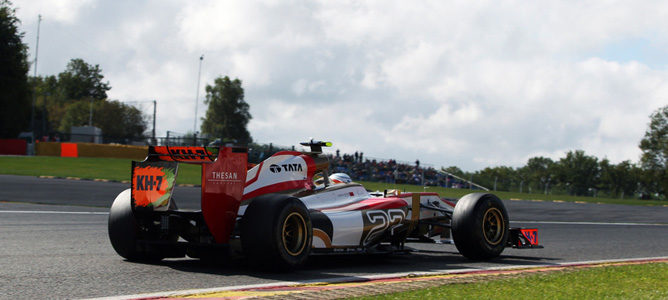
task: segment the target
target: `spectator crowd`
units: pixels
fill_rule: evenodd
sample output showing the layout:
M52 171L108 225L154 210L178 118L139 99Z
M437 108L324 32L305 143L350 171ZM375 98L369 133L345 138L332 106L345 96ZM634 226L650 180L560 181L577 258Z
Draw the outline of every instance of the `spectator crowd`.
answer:
M414 164L398 162L394 159L384 160L371 159L363 157L363 153L357 152L353 154L345 154L341 155L337 149L336 155L330 155L330 168L332 173L340 172L348 174L354 181L369 181L402 184L408 184L460 188L469 187L466 183L443 172L438 171L432 167L420 166L419 160L416 160Z
M353 154L342 154L337 149L335 154L329 154L330 168L330 173L346 173L355 181L364 181L383 182L397 184L406 184L434 186L453 188L469 188L468 183L429 166L421 166L419 160L416 160L414 164L402 162L398 162L393 159L384 160L386 159L365 158L363 152L356 152ZM295 151L294 147L289 148L277 146L271 144L253 144L249 152L249 161L253 163L258 163L270 156L279 151Z

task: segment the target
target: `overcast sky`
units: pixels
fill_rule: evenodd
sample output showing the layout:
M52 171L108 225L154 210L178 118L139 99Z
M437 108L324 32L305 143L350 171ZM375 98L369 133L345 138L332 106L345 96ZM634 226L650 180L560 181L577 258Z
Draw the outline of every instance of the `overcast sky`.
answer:
M413 161L417 159L436 167L455 165L470 172L489 166L521 166L534 156L563 157L566 151L578 149L616 163L623 160L639 161L638 144L646 130L651 112L668 103L668 1L248 1L179 1L13 0L30 50L30 60L34 60L38 13L42 15L37 75L53 75L62 71L71 58L82 58L90 64L99 64L111 86L110 98L126 102L158 99L157 131L162 137L167 130L183 133L193 130L199 57L203 54L198 116L204 116L204 90L218 75L242 79L252 116L248 129L255 141L290 146L311 137L332 141L343 152L363 151L366 157Z

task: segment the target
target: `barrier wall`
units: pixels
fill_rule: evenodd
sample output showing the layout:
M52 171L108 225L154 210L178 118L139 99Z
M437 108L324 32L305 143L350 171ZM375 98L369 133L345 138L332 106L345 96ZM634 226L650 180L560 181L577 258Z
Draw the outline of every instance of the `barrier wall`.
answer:
M61 146L60 155L62 157L78 157L78 145L75 143L61 143L60 146Z
M60 142L38 142L35 146L35 155L46 156L60 156L61 147Z
M148 153L148 146L134 146L130 145L108 144L79 143L78 143L76 143L78 147L78 157L99 157L122 158L132 159L141 161L145 159Z
M27 147L27 142L22 139L0 139L0 155L26 155Z
M148 146L138 146L111 144L77 143L44 142L36 143L36 155L45 156L78 157L95 157L118 158L125 158L142 161L146 156L148 151Z

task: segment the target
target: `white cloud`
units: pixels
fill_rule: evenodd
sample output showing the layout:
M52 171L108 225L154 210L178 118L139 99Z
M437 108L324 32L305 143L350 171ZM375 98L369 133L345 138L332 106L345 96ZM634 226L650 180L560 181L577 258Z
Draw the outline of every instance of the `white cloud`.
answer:
M341 151L363 151L367 157L388 158L447 166L456 165L471 171L491 165L521 166L532 156L562 157L566 151L578 149L613 161L638 160L638 143L646 129L649 113L668 102L668 60L663 59L668 41L668 4L660 1L638 1L623 3L569 1L532 3L509 1L441 1L427 2L385 1L204 1L180 3L148 0L122 4L100 1L16 1L29 45L33 44L37 10L58 24L44 23L44 48L40 47L40 75L61 72L69 58L80 57L93 64L100 64L113 88L109 95L122 100L159 99L158 132L173 131L184 132L192 130L199 55L204 54L200 100L204 98L204 86L223 74L242 79L253 118L248 127L255 140L289 146L310 137L331 139ZM198 115L203 117L205 109L200 101ZM641 40L643 47L634 47Z
M71 24L76 22L83 9L90 9L94 8L94 0L60 0L56 1L50 0L32 0L30 1L15 1L15 7L18 7L17 14L18 17L23 20L28 20L37 19L37 15L41 14L46 18L47 14L49 20Z

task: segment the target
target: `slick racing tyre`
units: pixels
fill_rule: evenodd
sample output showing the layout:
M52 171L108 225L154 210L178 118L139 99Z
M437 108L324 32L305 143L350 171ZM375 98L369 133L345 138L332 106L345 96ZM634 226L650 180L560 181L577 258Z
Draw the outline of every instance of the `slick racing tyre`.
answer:
M131 189L126 189L117 196L111 207L108 220L108 232L111 244L117 253L128 260L135 261L160 261L163 257L158 254L140 250L137 246L137 241L141 236L141 231L137 221L132 210L131 203Z
M508 215L506 210L501 200L496 196L492 194L478 193L473 193L464 196L457 203L454 209L452 220L452 233L454 242L459 252L464 256L470 259L477 260L486 260L499 256L505 247L508 239L509 226Z
M306 206L297 198L275 194L268 194L253 199L246 210L241 221L241 237L242 249L252 264L266 268L277 270L283 270L295 268L303 264L310 253L312 241L312 223Z

